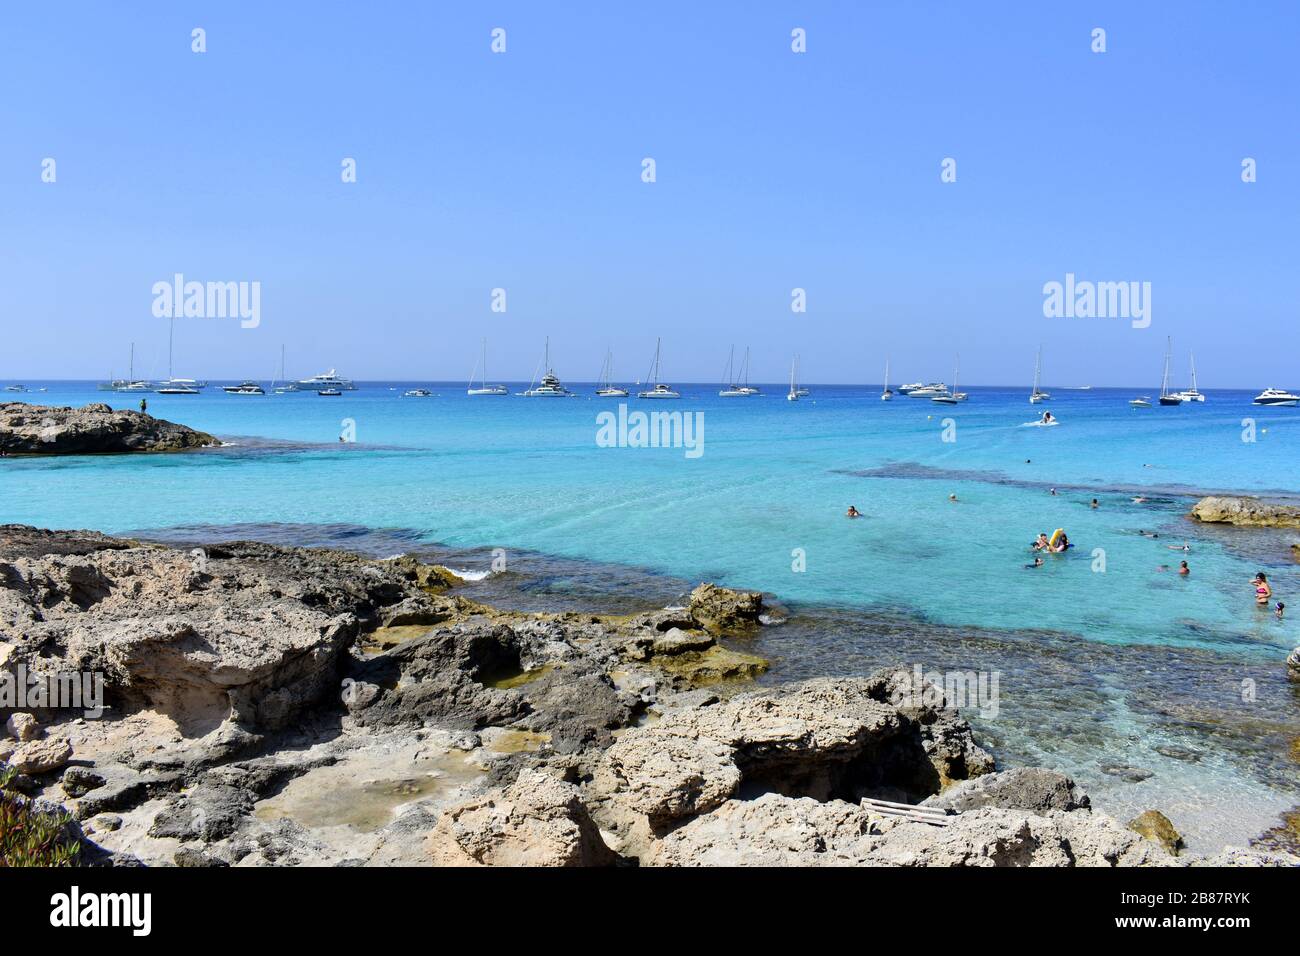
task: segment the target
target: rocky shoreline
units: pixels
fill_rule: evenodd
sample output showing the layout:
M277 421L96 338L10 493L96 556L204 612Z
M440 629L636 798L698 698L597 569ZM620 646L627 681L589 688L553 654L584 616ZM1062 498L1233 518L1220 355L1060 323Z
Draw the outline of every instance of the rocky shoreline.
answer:
M63 706L3 706L9 736L0 742L10 792L41 810L67 809L85 861L116 865L874 865L891 866L1300 864L1288 854L1232 848L1209 858L1187 855L1163 815L1145 813L1129 827L1097 811L1065 775L1039 768L998 769L955 709L902 665L860 678L816 679L759 691L751 682L769 663L744 649L763 611L762 596L700 584L687 606L619 616L515 613L460 597L455 574L405 557L379 561L344 552L236 542L186 550L84 532L54 532L13 525L0 527L0 670L32 682L74 674L101 676L106 710L99 719Z
M115 410L103 403L91 403L79 408L32 405L20 402L0 402L0 455L23 455L109 454L135 452L173 452L218 445L218 439L208 434L137 411Z

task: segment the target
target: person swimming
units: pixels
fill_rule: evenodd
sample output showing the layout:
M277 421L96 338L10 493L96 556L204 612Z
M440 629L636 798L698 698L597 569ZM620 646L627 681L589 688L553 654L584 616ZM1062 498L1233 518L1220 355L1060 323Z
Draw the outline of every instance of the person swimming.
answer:
M1040 532L1039 536L1031 545L1032 550L1038 551L1050 549L1050 543L1047 534L1044 532Z
M1256 604L1260 606L1267 606L1272 595L1271 588L1267 581L1265 573L1259 571L1252 582L1255 586Z
M1138 534L1142 536L1152 539L1156 539L1160 536L1155 532L1150 532L1139 528Z
M1275 609L1275 614L1278 620L1282 620L1283 618L1286 605L1282 602L1277 602Z
M1071 546L1067 536L1063 530L1058 539L1057 544L1053 547L1049 545L1052 551L1056 553L1061 553L1066 551Z
M1030 569L1042 567L1044 563L1042 557L1036 557L1032 563L1023 565L1025 569Z
M849 518L857 518L862 516L861 514L854 505L850 505L844 515Z
M1045 424L1051 423L1055 421L1054 417L1050 411L1045 411L1040 421Z
M1090 504L1090 508L1095 509L1099 509L1099 503L1097 498L1093 498Z
M1178 574L1185 576L1190 574L1190 569L1186 560L1180 562Z
M951 502L957 502L959 497L954 493L950 493L947 499Z
M1142 495L1138 495L1131 499L1133 503L1145 503L1148 499Z
M1166 546L1169 550L1176 551L1180 551L1190 553L1191 549L1189 545L1185 542L1180 546Z

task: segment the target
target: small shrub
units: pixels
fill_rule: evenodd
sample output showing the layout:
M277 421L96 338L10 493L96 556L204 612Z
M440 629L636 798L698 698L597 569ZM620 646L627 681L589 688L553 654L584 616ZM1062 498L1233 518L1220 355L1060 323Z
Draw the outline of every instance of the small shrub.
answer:
M41 813L33 809L33 802L12 790L10 786L16 774L13 768L0 763L0 868L29 866L42 867L64 867L77 865L81 846L71 828L72 818L66 814Z

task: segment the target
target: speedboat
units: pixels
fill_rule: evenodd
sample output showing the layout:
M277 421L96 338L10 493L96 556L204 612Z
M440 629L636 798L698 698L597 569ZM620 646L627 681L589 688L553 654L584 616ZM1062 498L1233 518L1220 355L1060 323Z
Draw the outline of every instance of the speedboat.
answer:
M680 399L681 395L667 384L659 382L661 351L661 339L657 339L655 358L648 379L654 385L651 389L638 392L638 399Z
M432 397L433 393L429 390L424 388L414 388L403 393L403 397Z
M1300 396L1282 389L1268 387L1254 399L1253 404L1262 405L1295 407L1300 401Z
M146 381L130 381L122 380L117 381L112 384L111 390L119 393L124 392L131 393L150 392L154 391L153 385Z
M923 387L923 383L918 382L916 383L912 383L899 386L897 390L898 394L907 395L914 389L919 389Z
M24 385L12 384L4 387L6 392L25 392L28 390Z
M318 396L329 397L338 397L342 395L342 391L337 388L326 388L317 390Z
M356 386L352 381L338 375L335 369L331 368L325 372L299 381L298 386L319 391L324 390L355 390Z
M1145 396L1141 396L1134 399L1129 402L1130 406L1137 408L1148 408L1153 407L1149 398Z
M170 379L166 381L159 383L155 390L159 395L197 395L201 393L195 385L191 384L186 380L176 379Z
M223 387L223 391L228 394L245 395L265 395L264 389L256 383L251 381L245 381L237 385Z
M945 396L949 394L949 390L945 383L935 382L912 388L905 393L909 398L933 398L937 396Z

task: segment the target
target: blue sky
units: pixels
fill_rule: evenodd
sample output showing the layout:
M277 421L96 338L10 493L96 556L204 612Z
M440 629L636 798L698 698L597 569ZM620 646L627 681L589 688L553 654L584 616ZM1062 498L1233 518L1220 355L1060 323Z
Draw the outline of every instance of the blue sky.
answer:
M782 381L796 351L809 382L878 382L889 354L895 379L948 378L958 352L966 384L1027 383L1041 341L1048 384L1158 384L1165 335L1173 335L1178 367L1195 350L1201 387L1300 386L1298 261L1300 212L1299 8L1279 3L370 3L4 4L0 19L0 379L124 375L129 342L136 342L137 374L166 375L166 320L153 317L151 284L181 271L188 279L261 282L261 326L220 319L177 321L177 375L270 378L284 342L292 376L334 366L356 378L465 379L486 334L493 378L529 379L549 333L556 368L566 379L592 380L609 345L620 377L644 377L659 335L669 381L717 381L731 343L752 345L755 380ZM1044 318L1042 285L1070 273L1089 280L1152 282L1152 326L1135 330L1127 320ZM342 158L356 158L358 183L340 182ZM1258 161L1258 183L1241 183L1242 158ZM957 183L940 182L940 161L957 159ZM207 30L207 53L191 53L192 28ZM507 53L490 52L492 28L506 29ZM1107 53L1090 51L1092 28L1106 28ZM806 29L808 53L790 52L794 27ZM508 312L491 312L491 289L505 288ZM807 289L807 313L790 311L794 287ZM43 158L57 160L57 182L40 182ZM641 182L642 158L655 158L657 182Z

